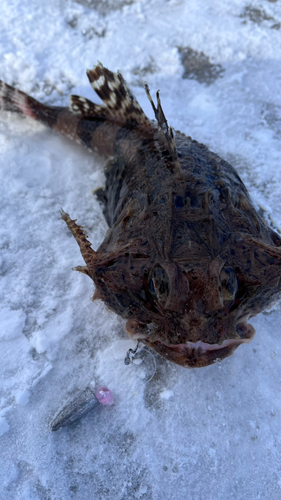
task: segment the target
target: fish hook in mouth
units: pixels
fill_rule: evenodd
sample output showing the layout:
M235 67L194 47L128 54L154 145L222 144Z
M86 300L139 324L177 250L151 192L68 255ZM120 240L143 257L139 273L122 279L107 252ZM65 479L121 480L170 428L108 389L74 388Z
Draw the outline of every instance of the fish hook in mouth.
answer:
M129 349L127 352L124 360L124 364L127 365L131 364L135 354L136 354L139 348L140 340L137 340L137 343L135 349Z
M249 343L253 338L255 334L255 330L252 325L246 323L246 321L239 323L236 329L238 334L243 335L243 338L227 339L220 344L212 344L204 342L200 340L196 342L189 342L177 344L168 344L164 342L156 341L151 341L149 337L149 332L145 329L146 325L140 325L136 320L129 320L126 326L126 330L132 339L138 342L140 341L154 350L159 354L168 360L187 368L205 367L218 361L220 361L229 356L243 343Z
M143 340L144 343L149 346L162 356L171 361L187 368L195 368L204 367L214 363L220 361L229 356L243 343L249 343L253 338L255 334L255 329L250 324L246 324L240 327L246 330L247 337L239 339L227 339L223 341L221 345L217 344L211 344L200 341L196 342L197 343L188 342L184 344L173 344L169 345L164 343L158 342L151 343L147 340Z

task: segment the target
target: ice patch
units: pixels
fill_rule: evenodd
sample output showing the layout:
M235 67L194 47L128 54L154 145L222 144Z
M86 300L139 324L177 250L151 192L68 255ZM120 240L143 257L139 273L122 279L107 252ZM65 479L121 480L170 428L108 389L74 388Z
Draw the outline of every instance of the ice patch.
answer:
M61 339L70 332L72 325L72 311L70 305L61 313L54 315L48 322L46 327L39 331L34 332L30 341L34 348L40 353L46 352L49 358L51 359L53 355L53 352Z
M10 427L5 417L1 417L3 418L0 418L0 436L1 436L8 431Z
M172 397L174 396L174 392L171 390L167 390L169 389L162 391L160 393L160 398L164 400L168 400Z
M7 341L12 340L22 335L22 331L25 323L26 314L21 310L12 310L7 307L3 307L0 311L0 339Z
M127 340L120 340L113 342L113 343L108 353L108 355L112 355L116 361L123 360L123 362L126 355L126 354L129 349L133 349L136 347L136 343L129 339L125 339Z
M16 403L20 404L20 405L24 406L28 403L30 395L30 392L28 390L24 390L23 392L17 395L16 399Z

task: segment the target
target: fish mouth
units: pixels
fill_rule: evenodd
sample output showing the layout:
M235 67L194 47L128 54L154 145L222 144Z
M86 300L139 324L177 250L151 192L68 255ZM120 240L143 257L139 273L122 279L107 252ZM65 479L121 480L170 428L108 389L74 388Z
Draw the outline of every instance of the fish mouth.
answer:
M245 338L226 339L220 344L212 344L201 341L194 342L187 342L184 344L169 344L158 342L149 342L149 340L144 340L144 343L148 345L166 359L187 368L198 368L207 366L215 363L231 355L241 344L250 342L253 338L255 334L255 330L250 324L244 323L239 325L239 327L243 332Z
M150 347L163 357L168 360L187 368L198 368L207 366L219 361L231 355L241 344L250 342L253 338L255 334L255 328L245 321L238 324L236 330L241 338L226 339L220 344L212 344L204 342L200 340L196 342L189 342L178 344L169 344L159 341L151 341L148 335L144 331L133 334L128 332L133 339L142 341L145 344Z

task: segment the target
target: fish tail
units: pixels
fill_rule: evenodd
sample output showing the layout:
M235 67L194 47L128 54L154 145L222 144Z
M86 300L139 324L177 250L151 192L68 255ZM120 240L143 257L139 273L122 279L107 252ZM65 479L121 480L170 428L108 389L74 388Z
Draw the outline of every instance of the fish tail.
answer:
M70 96L70 102L69 107L62 107L48 106L39 102L31 96L0 81L0 109L17 113L34 119L92 150L106 157L116 154L121 138L124 145L123 150L128 150L124 138L130 143L130 132L139 129L140 141L143 136L153 137L155 129L136 99L131 92L120 72L114 73L103 67L99 62L93 69L86 72L93 89L103 102L100 106L83 97L75 95Z
M59 107L47 106L21 91L7 84L0 80L0 110L12 112L35 119L52 128L55 123L56 123L58 115L65 108Z
M92 139L93 127L90 123L85 123L84 117L73 111L67 107L51 106L46 105L38 101L20 90L16 89L0 80L0 110L12 112L29 117L43 124L76 142L91 147L90 139ZM95 123L96 126L102 122L105 118L96 118Z
M0 80L0 110L16 113L20 115L29 117L43 124L76 142L85 146L89 149L98 152L104 156L108 156L113 154L113 150L114 140L118 131L123 123L114 120L115 117L110 116L106 107L95 104L83 97L77 96L70 96L70 107L49 106L40 102L23 92L7 84Z

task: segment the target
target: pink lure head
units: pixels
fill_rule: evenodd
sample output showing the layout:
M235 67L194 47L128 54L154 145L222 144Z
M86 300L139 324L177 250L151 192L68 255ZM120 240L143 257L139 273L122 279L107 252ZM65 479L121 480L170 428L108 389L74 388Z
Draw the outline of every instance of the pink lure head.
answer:
M111 391L111 390L106 387L102 386L104 387L100 387L95 394L95 395L99 402L100 403L104 405L110 405L114 404L114 397Z

